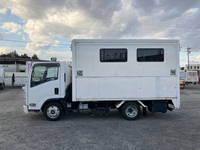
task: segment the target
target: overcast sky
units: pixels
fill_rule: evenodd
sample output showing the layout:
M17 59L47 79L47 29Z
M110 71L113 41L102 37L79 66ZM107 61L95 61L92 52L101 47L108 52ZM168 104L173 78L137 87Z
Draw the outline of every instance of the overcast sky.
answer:
M191 47L194 52L190 55L193 63L200 62L200 49L200 0L0 0L0 53L4 53L14 49L21 53L38 54L41 59L48 59L53 56L58 57L59 60L70 59L70 41L74 38L171 38L180 39L182 48L181 57L181 63L182 65L187 62L185 50L186 47Z

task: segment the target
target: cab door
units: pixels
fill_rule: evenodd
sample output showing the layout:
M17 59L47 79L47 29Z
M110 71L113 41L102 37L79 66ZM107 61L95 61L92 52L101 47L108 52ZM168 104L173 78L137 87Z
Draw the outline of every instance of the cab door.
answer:
M51 99L60 98L60 64L58 63L38 63L34 65L33 66L28 88L28 109L31 110L40 110L43 104L46 100Z

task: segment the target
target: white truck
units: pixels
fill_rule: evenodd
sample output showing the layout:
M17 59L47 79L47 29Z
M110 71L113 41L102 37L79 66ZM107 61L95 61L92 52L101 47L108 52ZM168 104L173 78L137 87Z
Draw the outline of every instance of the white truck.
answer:
M5 72L3 68L0 68L0 88L2 91L5 87Z
M147 107L150 112L167 112L167 110L172 110L180 107L179 69L179 40L128 40L122 39L117 40L83 39L74 39L71 44L72 56L72 66L63 62L37 62L32 64L29 75L29 81L26 87L26 105L24 105L24 112L43 112L44 116L49 120L58 120L66 111L81 110L88 109L103 112L109 112L110 109L117 109L125 119L132 120L137 119L142 109L145 113Z
M196 71L189 70L187 71L186 72L186 79L185 80L186 84L197 84L199 81L198 72Z

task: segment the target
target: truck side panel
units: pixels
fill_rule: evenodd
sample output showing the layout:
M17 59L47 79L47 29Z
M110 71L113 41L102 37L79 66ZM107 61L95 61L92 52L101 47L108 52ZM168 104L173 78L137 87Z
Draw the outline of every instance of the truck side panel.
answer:
M72 42L72 50L73 64L73 101L84 101L127 100L153 100L170 99L175 102L175 107L178 108L180 104L179 92L179 43L176 41L163 41L161 40L144 42L143 40L135 42L134 40L131 42L124 42L119 40L110 43L108 42L105 43L96 41L86 42L82 41L76 41ZM127 48L128 52L128 58L127 62L100 62L100 48ZM164 62L137 62L137 48L164 48Z
M177 98L177 94L176 90L177 88L176 84L173 83L176 82L176 77L171 78L165 77L110 77L108 78L81 78L77 79L77 98L79 101L84 100L88 101L89 100L101 99L106 100L113 100L140 99L170 99L170 97L172 97Z

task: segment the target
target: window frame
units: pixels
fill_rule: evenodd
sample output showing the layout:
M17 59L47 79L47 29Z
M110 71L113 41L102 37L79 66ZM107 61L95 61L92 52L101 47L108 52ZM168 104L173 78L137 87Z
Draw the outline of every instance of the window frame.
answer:
M35 64L32 69L30 83L30 87L34 87L50 81L53 81L58 80L59 72L60 64L58 63L38 63L40 64ZM36 67L39 67L37 66L42 66L46 67L46 71L49 69L47 68L55 67L59 68L57 70L57 77L53 79L49 80L45 80L45 79L47 75L46 73L45 78L44 77L42 82L42 80L37 83L36 82L34 83L32 79L33 79L33 74Z
M128 62L128 48L100 48L99 53L99 59L101 63L123 63ZM116 60L110 61L106 59L102 58L102 53L105 53L106 49L108 52L109 50L112 51L126 51L122 53L126 54L125 55L125 59L119 60L121 59L118 60L114 59Z
M136 58L137 62L142 63L148 62L151 63L160 63L165 62L165 49L163 48L137 48L136 51ZM151 50L161 50L163 53L163 57L162 61L154 61L156 60L152 61L145 61L141 60L143 61L138 60L139 56L138 58L138 51L140 50L148 50L146 51Z

